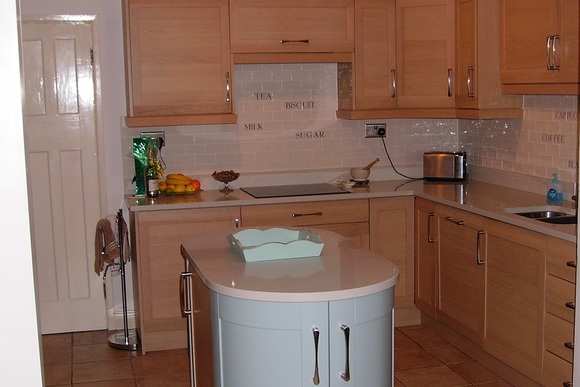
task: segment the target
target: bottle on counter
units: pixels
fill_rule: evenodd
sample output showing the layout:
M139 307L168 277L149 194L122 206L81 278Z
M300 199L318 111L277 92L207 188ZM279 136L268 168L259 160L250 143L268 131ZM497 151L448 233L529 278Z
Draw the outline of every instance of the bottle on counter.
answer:
M552 182L547 192L547 200L553 202L560 202L563 200L563 196L562 187L558 179L558 173L553 173L553 177Z
M147 196L153 198L159 196L159 181L163 174L163 170L158 159L158 153L156 141L154 138L151 138L147 146L147 165L145 169L145 184L146 192Z

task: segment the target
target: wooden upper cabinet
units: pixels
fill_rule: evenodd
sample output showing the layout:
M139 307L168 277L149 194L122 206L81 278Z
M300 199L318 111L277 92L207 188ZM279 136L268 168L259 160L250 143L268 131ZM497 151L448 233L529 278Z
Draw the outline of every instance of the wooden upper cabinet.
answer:
M397 78L397 104L399 108L455 108L454 94L455 38L455 0L396 0Z
M502 90L507 93L562 94L577 94L579 78L578 65L578 41L579 7L578 0L502 0L500 4L500 18L501 78L503 85Z
M456 81L455 94L456 104L459 118L522 118L522 96L502 95L499 68L500 59L499 48L499 0L457 0L456 5Z
M127 126L153 126L235 122L232 105L232 69L229 46L228 0L125 0L124 5L128 94L128 109Z
M347 52L352 53L354 49L354 0L336 0L332 1L320 0L230 0L231 46L232 53L290 53L299 52L306 53Z
M372 110L396 108L396 58L395 23L395 0L355 0L355 54L353 63L338 63L338 75L340 88L339 95L339 110Z

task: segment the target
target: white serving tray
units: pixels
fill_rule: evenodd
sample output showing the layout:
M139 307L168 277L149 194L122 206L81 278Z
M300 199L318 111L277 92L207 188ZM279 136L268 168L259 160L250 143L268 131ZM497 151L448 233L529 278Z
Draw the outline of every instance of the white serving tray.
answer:
M231 246L232 250L236 252L239 256L247 262L309 257L319 256L324 246L318 235L310 230L292 230L281 228L271 228L266 230L252 229L247 229L227 236L227 239Z

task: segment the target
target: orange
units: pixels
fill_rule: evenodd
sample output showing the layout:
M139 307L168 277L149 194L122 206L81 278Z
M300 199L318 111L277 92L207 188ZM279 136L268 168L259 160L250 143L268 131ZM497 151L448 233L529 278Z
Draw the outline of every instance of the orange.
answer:
M190 183L190 185L194 187L196 189L194 190L199 190L201 188L201 184L199 180L195 179L193 179Z

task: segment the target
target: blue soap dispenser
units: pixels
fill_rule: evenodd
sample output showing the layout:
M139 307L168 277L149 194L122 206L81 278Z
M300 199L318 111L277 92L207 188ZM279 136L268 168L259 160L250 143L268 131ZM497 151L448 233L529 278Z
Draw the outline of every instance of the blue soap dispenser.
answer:
M563 196L561 184L559 182L558 177L558 173L553 173L553 177L552 182L547 192L547 197L548 201L556 202L560 202L563 200Z

